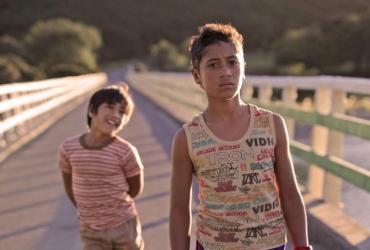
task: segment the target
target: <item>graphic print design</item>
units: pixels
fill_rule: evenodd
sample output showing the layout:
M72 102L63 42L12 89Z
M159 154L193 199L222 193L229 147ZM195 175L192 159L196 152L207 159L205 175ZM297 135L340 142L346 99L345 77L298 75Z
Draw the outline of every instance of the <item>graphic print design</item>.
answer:
M207 249L259 249L266 249L279 244L284 244L286 237L285 223L276 186L276 181L274 169L275 161L274 149L275 145L275 138L273 128L270 123L272 119L272 114L262 110L254 110L254 117L251 122L248 134L241 141L226 143L221 143L219 139L208 133L208 129L201 119L197 116L194 122L186 127L187 137L190 141L190 150L196 178L199 186L198 198L200 202L197 208L198 214L196 219L197 225L197 240Z

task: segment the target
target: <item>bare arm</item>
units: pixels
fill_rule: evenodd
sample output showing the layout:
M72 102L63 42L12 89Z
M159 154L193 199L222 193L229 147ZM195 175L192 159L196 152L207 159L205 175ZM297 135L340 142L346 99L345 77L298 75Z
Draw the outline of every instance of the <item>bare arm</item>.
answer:
M276 131L275 163L275 168L277 180L279 187L282 207L289 232L294 245L295 246L308 246L307 223L306 213L304 204L296 179L290 152L288 135L284 120L281 116L274 115L274 120Z
M191 193L192 171L192 163L188 151L185 132L182 128L176 134L173 140L172 149L172 168L171 191L170 218L170 235L171 249L178 250L188 250L190 245L191 205Z
M64 186L66 193L68 197L75 207L76 207L76 202L73 194L72 187L72 175L71 173L67 173L62 171L62 174Z
M132 177L127 178L128 186L129 184L129 189L128 194L133 198L137 197L143 190L144 182L143 178L143 174L141 172L140 174Z

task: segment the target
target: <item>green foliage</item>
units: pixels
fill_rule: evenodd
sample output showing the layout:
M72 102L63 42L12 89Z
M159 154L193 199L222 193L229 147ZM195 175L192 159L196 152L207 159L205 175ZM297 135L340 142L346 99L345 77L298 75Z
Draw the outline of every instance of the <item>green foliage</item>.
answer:
M73 46L69 46L68 44L63 45L59 47L54 47L48 48L48 56L39 61L40 67L45 70L48 76L51 69L56 65L63 64L73 64L80 67L84 68L86 72L92 72L96 71L97 67L96 60L95 56L92 51L86 48Z
M45 78L45 74L37 68L30 65L20 57L16 55L9 54L7 55L0 55L0 83L4 83L19 82L26 81L39 80Z
M338 50L335 52L342 54L343 56L340 61L341 63L338 65L343 69L351 69L353 66L354 70L353 73L357 75L370 76L370 49L369 45L370 37L370 10L366 14L360 15L350 15L343 21L342 25L338 27L339 31L335 32L336 36L332 40L338 42Z
M150 56L149 60L152 67L157 70L170 71L184 71L188 70L188 58L184 54L180 53L178 48L173 44L167 40L162 39L158 42L150 47Z
M218 22L231 23L237 27L244 36L247 54L256 51L262 51L270 54L276 51L270 46L277 40L282 40L284 36L288 43L284 48L280 46L276 58L275 65L266 67L262 65L255 68L250 67L250 72L267 73L277 73L283 71L280 66L286 67L296 63L303 63L307 69L319 69L321 73L328 73L343 72L340 74L365 75L368 70L369 48L364 47L369 39L368 18L363 14L365 10L370 8L370 0L313 0L307 1L285 0L274 1L268 0L248 1L244 0L220 1L206 0L200 1L162 0L156 1L154 5L148 1L108 1L90 0L68 1L68 5L64 1L41 0L30 1L9 1L16 3L1 5L0 26L0 34L8 34L18 38L23 36L36 21L53 17L63 17L97 26L104 36L104 45L99 52L99 58L101 62L106 62L139 58L143 58L149 54L150 46L161 39L165 39L174 44L179 44L191 35L196 32L198 26L208 22ZM308 39L285 37L287 30L304 30L304 36ZM87 39L87 43L93 42L88 47L96 47L95 39ZM180 46L179 51L182 55L187 51L186 46ZM40 46L41 54L46 46ZM38 60L31 64L39 64ZM294 54L289 56L290 51Z
M292 64L291 64L279 67L277 72L278 74L287 75L315 75L319 74L319 70L316 68L307 68L305 64L303 63L294 63Z
M245 36L248 51L260 49L269 49L272 42L281 36L286 30L321 22L352 13L356 13L370 7L370 0L313 0L307 1L285 0L274 1L270 0L242 0L224 1L204 0L200 1L194 0L157 0L154 5L151 1L122 1L114 0L110 1L90 0L69 1L37 0L30 1L7 1L13 3L1 6L0 25L0 34L8 34L19 37L29 30L30 26L38 20L53 17L62 17L91 24L99 28L104 34L104 46L101 51L101 57L105 62L124 58L143 57L147 55L149 47L161 39L166 39L177 45L195 32L197 27L207 22L229 22L236 26Z
M148 71L148 69L146 65L147 64L145 64L142 62L136 62L134 65L134 70L137 72L144 72Z
M311 27L298 29L288 30L285 34L280 40L276 41L273 48L276 54L276 59L279 64L293 64L302 63L306 66L311 67L320 67L328 58L323 52L325 53L323 45L324 41L324 36L322 32L318 26L313 26Z
M39 21L33 25L25 37L25 45L13 37L6 35L0 37L0 79L2 83L12 82L37 80L45 78L45 72L48 77L58 77L83 74L97 71L96 52L102 45L102 39L100 33L96 28L66 19L62 18L57 18L44 21ZM36 65L36 67L30 65Z
M71 20L64 18L54 18L56 19L41 20L35 23L31 28L25 39L28 44L36 48L40 48L44 44L60 43L61 42L86 47L92 50L98 49L102 44L101 34L97 29L93 27L79 22L75 22ZM37 42L43 43L38 45Z
M31 60L46 72L48 76L60 76L61 72L65 73L70 72L74 74L81 72L85 73L97 71L96 52L102 45L102 40L100 32L96 28L77 22L62 18L44 20L39 21L32 26L25 38L26 44L31 56Z
M370 11L361 15L357 14L352 14L342 18L328 21L321 24L317 24L302 28L287 31L283 37L274 43L274 50L276 54L277 63L281 65L286 65L281 67L280 72L284 74L295 71L299 73L300 70L302 74L309 74L313 73L349 75L370 76L370 49L368 44L370 40L370 32L368 28L370 25Z
M185 38L180 44L178 48L179 52L180 53L187 56L189 61L190 61L190 59L189 46L191 41L191 37L187 37L189 38Z
M26 52L23 44L22 41L19 41L15 38L9 35L4 35L0 37L0 54L14 54L22 56L26 56Z
M15 82L20 80L21 78L21 74L17 67L12 63L9 62L6 58L0 57L0 84Z
M57 78L58 77L71 76L85 74L90 73L86 68L75 64L71 64L61 63L59 64L55 64L48 68L48 72L47 73L49 77L53 77Z
M270 52L257 51L255 52L248 52L245 54L246 68L246 74L258 75L263 74L276 74L276 61L274 55Z

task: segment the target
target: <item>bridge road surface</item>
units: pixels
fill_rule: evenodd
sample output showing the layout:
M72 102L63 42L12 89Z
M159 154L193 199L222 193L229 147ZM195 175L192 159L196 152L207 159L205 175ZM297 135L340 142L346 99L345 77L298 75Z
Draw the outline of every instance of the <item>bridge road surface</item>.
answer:
M65 116L39 137L13 155L0 165L0 250L78 250L82 249L79 237L78 222L74 209L64 192L61 175L56 163L57 152L60 144L66 137L78 134L86 129L85 125L87 102ZM168 233L170 189L170 176L171 170L169 157L171 138L180 125L170 118L158 108L141 96L135 94L136 109L130 122L122 131L121 136L134 144L138 149L144 163L145 183L144 191L136 201L142 224L146 249L161 250L170 249Z

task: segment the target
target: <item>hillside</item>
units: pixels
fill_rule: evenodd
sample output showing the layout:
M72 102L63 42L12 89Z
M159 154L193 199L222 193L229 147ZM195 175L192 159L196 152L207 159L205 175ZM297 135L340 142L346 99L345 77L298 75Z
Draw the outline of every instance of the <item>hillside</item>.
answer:
M107 1L93 0L66 1L44 0L1 0L0 5L0 35L9 34L20 38L35 21L39 19L63 16L98 27L102 32L104 39L104 47L101 52L102 61L144 56L149 46L162 38L166 38L174 42L180 42L194 32L198 26L206 22L230 22L238 28L246 37L247 46L251 49L268 48L272 40L280 36L284 30L313 23L319 23L326 20L337 18L350 13L357 13L370 8L370 0L308 0L304 1L288 0L232 0L224 1L204 0L200 1L194 0L183 1L179 0L159 0L155 1L143 0L139 1L127 0L111 0Z

